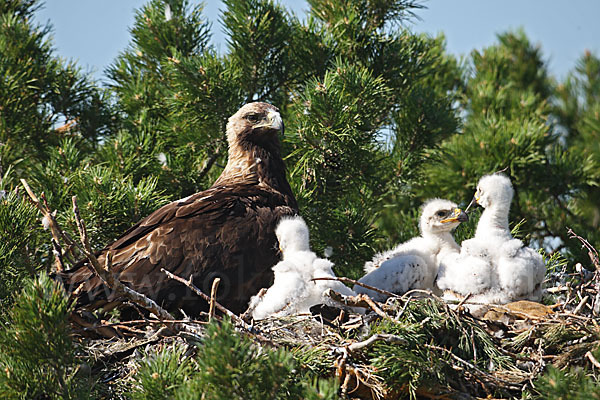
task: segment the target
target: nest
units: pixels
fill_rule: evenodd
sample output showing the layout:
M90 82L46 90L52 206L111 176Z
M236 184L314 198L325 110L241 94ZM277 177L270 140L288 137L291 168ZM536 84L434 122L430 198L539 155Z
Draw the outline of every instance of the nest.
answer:
M545 300L552 305L523 301L502 305L491 305L478 317L468 312L468 298L457 304L448 304L428 291L412 291L402 296L393 296L385 303L378 303L365 296L347 297L329 291L329 296L340 303L340 307L314 307L311 314L286 316L255 321L245 321L237 316L229 316L241 334L251 338L258 347L274 348L283 347L291 351L302 367L317 376L338 378L341 397L363 399L389 399L403 397L441 399L482 397L505 398L521 397L521 392L534 390L532 384L544 371L548 364L562 369L568 366L600 367L592 352L600 346L600 328L595 317L599 278L597 273L591 276L560 274L562 280L551 281ZM192 353L195 345L202 340L205 325L210 318L222 318L221 314L207 314L199 321L181 320L168 323L150 319L109 324L105 322L79 330L89 332L109 328L118 333L110 338L82 338L85 350L95 367L102 369L106 382L121 385L130 379L142 354L175 342L185 344ZM364 309L364 313L349 313L347 306Z

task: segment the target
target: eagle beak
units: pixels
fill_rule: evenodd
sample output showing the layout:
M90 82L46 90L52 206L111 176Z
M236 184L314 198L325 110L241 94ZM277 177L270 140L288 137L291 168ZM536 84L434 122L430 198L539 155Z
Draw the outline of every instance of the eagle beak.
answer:
M278 111L269 110L267 114L265 123L255 126L255 128L262 128L260 127L268 128L276 130L283 132L283 127L284 127L282 119Z
M478 204L479 198L478 199L475 195L465 210L465 212L468 212L471 207L477 204Z
M465 211L464 211L459 208L455 208L454 212L452 217L442 220L441 223L455 222L459 222L459 223L468 221L468 216Z

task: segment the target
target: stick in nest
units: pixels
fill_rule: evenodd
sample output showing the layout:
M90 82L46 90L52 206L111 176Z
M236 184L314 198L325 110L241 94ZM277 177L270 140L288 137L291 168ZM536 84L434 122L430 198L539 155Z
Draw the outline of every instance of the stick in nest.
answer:
M373 310L376 313L383 318L390 319L392 318L378 306L379 305L366 294L360 294L356 296L345 296L329 288L324 293L325 296L329 297L333 300L347 306L354 307L364 308Z
M344 283L357 285L376 292L385 295L389 297L394 297L398 298L403 297L394 293L360 282L349 278L343 277L322 277L320 278L315 278L311 279L312 281L323 280L332 280L339 281Z
M220 277L219 279L218 277L214 279L212 283L210 300L209 311L208 321L210 322L212 319L214 315L215 304L216 300L216 296L218 288L220 281Z
M211 297L208 296L192 283L192 275L188 281L168 271L161 267L161 271L166 274L169 278L173 279L185 285L210 304L211 302ZM252 327L231 311L223 306L218 302L214 299L214 306L229 317L238 324L250 332L255 331Z
M585 355L596 368L600 369L600 363L593 355L589 350Z
M368 347L377 341L384 341L387 343L408 345L407 340L399 336L391 334L376 334L361 342L356 342L352 344L347 347L350 352L357 351Z

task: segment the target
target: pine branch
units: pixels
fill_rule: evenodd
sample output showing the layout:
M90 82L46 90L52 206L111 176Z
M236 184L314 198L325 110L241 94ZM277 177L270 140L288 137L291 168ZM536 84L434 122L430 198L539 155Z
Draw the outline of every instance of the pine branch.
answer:
M225 142L225 140L224 139L220 139L216 149L213 154L209 157L201 171L199 173L199 180L202 180L210 171L217 160L220 156L222 147Z
M453 359L464 366L473 371L478 377L491 381L496 382L497 385L513 390L520 390L523 388L521 386L517 386L512 382L499 378L482 370L476 366L469 362L459 357L450 350L444 347L424 343L423 346L430 349L434 350L441 351L447 354Z

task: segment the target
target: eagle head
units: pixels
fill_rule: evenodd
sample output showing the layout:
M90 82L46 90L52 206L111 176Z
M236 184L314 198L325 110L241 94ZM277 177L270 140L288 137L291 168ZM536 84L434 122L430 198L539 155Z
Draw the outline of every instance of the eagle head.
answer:
M239 144L245 142L250 142L258 145L272 143L279 143L278 134L283 133L284 127L282 119L278 108L270 104L262 102L255 102L246 104L242 107L233 115L229 118L227 126L227 136L229 144Z
M493 206L502 209L509 208L513 197L514 191L510 179L505 175L501 173L495 173L482 177L478 183L476 192L473 201L485 208Z
M283 217L276 228L276 235L279 242L279 248L284 254L288 251L310 251L309 242L309 230L303 218L299 216L293 217Z
M468 221L468 216L464 211L457 207L457 204L448 200L438 199L431 199L422 206L420 221L419 221L421 233L442 232L448 232L453 230L462 222Z

